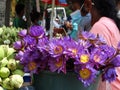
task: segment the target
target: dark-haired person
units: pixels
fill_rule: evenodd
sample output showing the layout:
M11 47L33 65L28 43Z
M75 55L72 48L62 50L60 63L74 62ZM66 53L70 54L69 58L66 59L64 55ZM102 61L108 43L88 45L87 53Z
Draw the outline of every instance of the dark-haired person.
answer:
M27 22L23 19L25 7L25 5L21 4L17 4L15 8L16 14L16 16L13 22L13 26L17 28L20 28L27 29Z
M80 2L79 3L81 7L80 10L81 16L82 16L80 21L79 24L79 29L80 33L82 31L89 31L91 28L91 15L86 9L84 5L84 1L86 0L79 0Z
M118 43L119 41L120 43L120 20L117 16L117 12L115 0L85 0L85 6L87 10L91 12L92 18L92 25L93 25L91 30L90 31L90 32L95 34L98 35L102 36L106 41L107 44L114 47L115 48L117 47ZM120 90L120 68L116 68L118 77L117 78L116 80L109 85L105 80L103 83L101 79L100 83L98 87L98 90Z
M32 25L42 25L42 14L36 11L33 11L30 15L32 23Z
M78 30L76 31L77 30L72 30L71 34L70 35L71 37L76 38L76 35L78 38L79 33L83 31L89 31L91 27L91 14L86 10L84 6L84 1L86 0L70 0L70 1L72 5L72 10L77 10L75 11L71 14L71 15L73 27L74 29L74 24L75 22L78 26Z

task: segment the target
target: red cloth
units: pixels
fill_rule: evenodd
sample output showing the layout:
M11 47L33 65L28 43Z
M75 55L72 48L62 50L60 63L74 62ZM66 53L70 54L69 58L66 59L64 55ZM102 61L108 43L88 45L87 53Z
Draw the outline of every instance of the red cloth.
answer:
M60 3L59 0L55 0L55 5L64 6L68 6L68 4L66 3ZM45 3L52 4L52 0L40 0Z

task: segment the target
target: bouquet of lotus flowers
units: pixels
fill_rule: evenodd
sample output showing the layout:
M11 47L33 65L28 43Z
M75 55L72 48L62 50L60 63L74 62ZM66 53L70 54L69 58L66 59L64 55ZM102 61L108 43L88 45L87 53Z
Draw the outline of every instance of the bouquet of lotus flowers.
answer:
M104 39L100 37L90 33L86 32L82 32L80 36L80 39L76 41L72 39L69 37L65 37L55 38L49 39L49 38L45 36L45 33L42 27L38 26L33 26L28 30L30 31L23 30L19 32L20 40L15 42L14 44L14 48L19 52L16 55L16 57L19 61L20 59L21 64L24 65L24 70L25 72L34 73L38 73L44 70L48 70L52 72L64 73L65 74L69 71L74 71L77 75L79 80L86 86L88 86L96 79L97 75L102 74L102 79L111 82L116 79L117 76L115 68L120 66L120 44L116 49L114 48L109 46L105 43Z

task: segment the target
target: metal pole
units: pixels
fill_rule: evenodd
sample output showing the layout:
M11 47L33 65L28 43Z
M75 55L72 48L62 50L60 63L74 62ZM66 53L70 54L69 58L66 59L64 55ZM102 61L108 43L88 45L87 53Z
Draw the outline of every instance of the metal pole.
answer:
M50 28L50 38L54 37L53 36L53 33L54 25L53 25L54 13L55 1L56 0L52 0L52 11L51 16L51 20L50 25L51 23Z
M45 22L44 24L45 20L45 15L46 9L48 4L46 3L45 3L43 16L43 21L42 25L45 29Z
M36 6L37 12L40 12L40 5L39 0L36 0Z

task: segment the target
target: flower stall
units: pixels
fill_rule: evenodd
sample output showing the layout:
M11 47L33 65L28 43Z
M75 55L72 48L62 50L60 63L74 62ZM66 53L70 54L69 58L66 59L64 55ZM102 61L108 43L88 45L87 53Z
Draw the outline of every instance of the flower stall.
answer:
M103 38L87 32L82 32L80 36L80 39L76 41L67 36L68 37L59 37L49 38L45 36L45 32L41 26L33 26L27 31L28 30L23 30L19 32L19 34L20 40L14 43L14 47L18 53L17 52L16 57L21 63L24 67L25 72L33 74L33 80L34 78L33 85L34 85L36 90L88 90L96 90L97 88L99 79L102 78L103 81L106 81L111 82L115 80L117 76L115 68L120 66L120 46L119 44L117 49L116 49L107 45L104 40Z
M15 54L16 51L14 50L12 46L13 42L14 42L18 39L17 37L17 33L18 33L20 29L18 29L11 27L6 27L4 26L0 28L0 38L1 36L0 41L0 90L18 90L15 88L20 88L22 86L23 82L23 77L24 73L23 70L23 66L21 65L19 60L15 60L14 58Z

